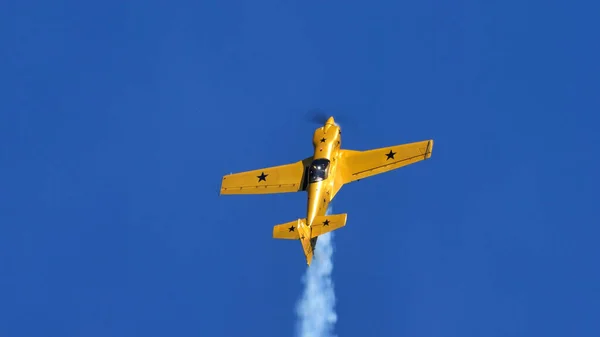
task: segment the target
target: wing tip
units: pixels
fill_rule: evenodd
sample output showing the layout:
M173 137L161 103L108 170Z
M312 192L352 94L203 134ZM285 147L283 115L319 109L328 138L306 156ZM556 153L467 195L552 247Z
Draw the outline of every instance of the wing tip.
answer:
M435 140L432 139L428 140L427 148L425 154L425 159L429 159L431 157L432 153L433 145L434 145L434 141Z

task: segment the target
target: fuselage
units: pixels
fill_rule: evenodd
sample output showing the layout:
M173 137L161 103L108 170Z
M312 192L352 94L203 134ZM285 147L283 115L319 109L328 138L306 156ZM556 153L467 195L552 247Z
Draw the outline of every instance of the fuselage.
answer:
M308 195L306 225L312 226L313 221L316 216L325 215L330 202L335 194L334 189L337 165L337 161L339 157L339 151L341 147L341 130L339 126L335 124L333 117L330 117L323 127L316 129L313 136L313 141L314 151L313 160L309 167L308 176L309 182L307 188Z

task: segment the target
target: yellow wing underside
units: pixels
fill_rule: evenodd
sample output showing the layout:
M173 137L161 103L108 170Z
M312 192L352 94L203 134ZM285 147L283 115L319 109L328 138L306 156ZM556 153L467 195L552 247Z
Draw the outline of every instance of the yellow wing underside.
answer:
M341 150L341 167L338 172L342 175L335 178L342 180L334 186L336 191L344 184L362 179L409 165L430 158L433 147L433 140L427 140L409 143L363 151L347 150ZM226 175L222 179L220 194L265 194L299 192L305 189L305 171L313 157L309 157L297 162Z
M364 151L342 150L343 166L341 172L343 176L343 184L355 181L399 168L430 158L433 146L433 140L422 141L375 149Z
M304 181L303 180L306 167L310 158L290 164L268 167L254 170L231 174L223 176L221 185L220 194L263 194L284 193L297 192L303 190Z

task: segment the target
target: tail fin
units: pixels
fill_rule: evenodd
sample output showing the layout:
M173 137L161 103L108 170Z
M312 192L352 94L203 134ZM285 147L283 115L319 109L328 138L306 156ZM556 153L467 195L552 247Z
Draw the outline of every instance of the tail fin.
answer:
M274 226L273 231L273 238L278 239L286 239L299 240L301 241L308 265L311 263L318 237L319 236L345 226L347 218L347 214L339 214L335 215L325 215L315 217L311 226L306 226L306 219L299 219L286 223Z

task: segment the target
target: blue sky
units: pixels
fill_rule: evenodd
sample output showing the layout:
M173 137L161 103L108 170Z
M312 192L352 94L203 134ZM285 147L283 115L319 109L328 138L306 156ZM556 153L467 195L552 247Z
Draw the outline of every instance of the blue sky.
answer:
M334 213L348 213L348 225L335 233L334 273L338 336L598 336L600 300L598 177L600 47L597 42L599 4L588 1L419 2L277 1L107 1L95 3L74 2L8 1L0 5L0 237L0 336L293 336L296 319L294 308L302 292L305 261L299 243L270 238L273 225L305 216L306 194L218 197L222 174L297 161L311 154L312 124L305 120L306 111L318 108L337 116L344 129L343 147L360 150L434 138L433 159L344 187L333 202Z

